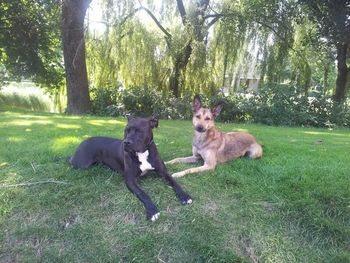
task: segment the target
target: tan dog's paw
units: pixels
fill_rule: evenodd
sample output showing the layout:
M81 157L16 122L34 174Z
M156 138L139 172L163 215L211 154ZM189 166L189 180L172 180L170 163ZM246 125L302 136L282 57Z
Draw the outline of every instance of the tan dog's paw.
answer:
M178 173L174 173L171 175L173 178L182 177L186 174L182 172L176 172Z

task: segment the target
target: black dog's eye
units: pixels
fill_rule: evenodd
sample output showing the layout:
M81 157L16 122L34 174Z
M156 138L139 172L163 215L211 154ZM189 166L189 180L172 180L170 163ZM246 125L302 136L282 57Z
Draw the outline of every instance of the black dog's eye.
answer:
M207 121L212 119L210 117L206 117L205 120L207 120Z

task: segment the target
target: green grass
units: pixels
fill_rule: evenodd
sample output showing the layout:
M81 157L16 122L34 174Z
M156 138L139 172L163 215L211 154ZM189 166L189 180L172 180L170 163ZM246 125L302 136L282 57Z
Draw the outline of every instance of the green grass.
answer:
M18 83L12 81L8 86L0 87L0 110L18 110L18 109L35 111L44 112L54 112L54 105L53 100L38 87L34 83L30 82L23 81Z
M180 204L172 191L154 174L140 180L142 187L151 197L161 211L160 219L153 223L146 220L143 206L127 189L121 176L102 166L82 171L73 169L63 161L54 162L55 157L70 155L81 141L89 136L103 135L117 137L122 137L125 120L96 117L72 117L55 114L45 114L22 112L0 112L0 262L216 262L350 262L350 132L346 129L327 130L323 129L272 127L259 125L217 124L224 131L240 130L249 131L264 145L264 155L262 159L252 161L241 159L220 165L212 172L188 175L177 180L193 197L194 203L186 207ZM190 121L173 121L161 120L159 128L154 131L156 144L164 160L191 154L192 129ZM8 185L40 181L49 179L66 182L70 184L42 184L31 186L3 187ZM189 166L181 164L169 166L171 173Z

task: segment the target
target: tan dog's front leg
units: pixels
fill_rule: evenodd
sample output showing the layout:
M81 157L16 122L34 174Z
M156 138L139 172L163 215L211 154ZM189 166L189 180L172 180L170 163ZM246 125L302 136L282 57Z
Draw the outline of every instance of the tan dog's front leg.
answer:
M165 162L165 164L169 164L182 163L192 163L197 162L200 158L196 156L190 156L188 157L176 158L172 160Z
M207 171L214 170L215 168L215 164L206 164L206 162L203 166L192 168L179 172L172 174L172 177L181 177L187 174L193 173L197 173Z

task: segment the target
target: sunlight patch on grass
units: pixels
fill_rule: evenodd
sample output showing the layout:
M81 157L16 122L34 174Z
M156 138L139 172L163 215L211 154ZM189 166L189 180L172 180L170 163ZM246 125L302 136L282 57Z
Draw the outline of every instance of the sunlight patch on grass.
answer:
M43 120L44 119L46 120L50 118L47 116L43 116L42 115L40 116L28 114L28 115L21 114L23 115L19 115L16 117L28 119L34 119L32 118L37 119Z
M80 137L70 136L66 136L64 137L58 138L54 140L53 144L51 147L52 150L57 151L61 151L67 147L67 145L73 144L77 144L82 141Z
M71 124L64 124L60 123L62 124L56 124L57 129L58 128L67 129L77 129L81 128L81 125Z
M3 162L1 163L0 164L0 168L2 168L6 166L7 165L9 164L7 162Z
M34 124L52 124L53 122L49 120L15 120L10 122L9 123L9 124L17 126L30 126Z
M18 142L23 142L24 140L22 137L14 136L10 137L8 137L7 140L9 142L17 143ZM1 168L1 164L0 166Z
M327 132L321 131L323 132L309 131L305 131L302 133L306 134L315 135L324 135L339 136L344 137L344 134L335 133L331 132ZM350 132L349 135L350 137Z
M126 122L115 120L90 120L86 122L89 124L95 125L97 126L101 126L109 124L120 124L125 125L126 123Z

